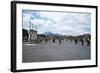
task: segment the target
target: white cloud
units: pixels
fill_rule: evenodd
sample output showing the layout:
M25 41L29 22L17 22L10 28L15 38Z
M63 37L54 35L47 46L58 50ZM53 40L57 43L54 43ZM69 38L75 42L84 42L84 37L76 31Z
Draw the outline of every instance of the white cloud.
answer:
M47 31L57 33L62 34L60 33L68 35L70 34L71 35L76 35L86 33L90 33L91 19L91 14L87 13L76 13L60 12L51 12L37 11L39 12L31 11L27 11L29 12L25 14L25 17L23 17L23 21L24 19L23 23L29 25L27 24L30 20L35 26L36 24L38 32L39 33L49 32ZM30 15L32 17L34 17L34 19L30 19ZM31 13L33 13L35 12L35 14L39 15L37 16ZM29 27L27 26L23 25L25 26L23 27Z

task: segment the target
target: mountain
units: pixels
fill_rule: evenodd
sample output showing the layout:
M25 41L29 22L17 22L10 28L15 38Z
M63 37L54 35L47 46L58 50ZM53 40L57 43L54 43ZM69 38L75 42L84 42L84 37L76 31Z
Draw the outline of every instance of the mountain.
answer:
M48 35L58 35L60 34L49 32L45 32L41 34Z

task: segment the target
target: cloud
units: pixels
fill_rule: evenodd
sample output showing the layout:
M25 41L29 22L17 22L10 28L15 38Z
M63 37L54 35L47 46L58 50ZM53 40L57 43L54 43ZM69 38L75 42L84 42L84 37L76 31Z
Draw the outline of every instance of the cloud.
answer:
M36 25L37 29L33 28L34 29L38 31L38 33L50 32L59 33L57 34L72 35L77 35L87 33L91 33L91 14L89 13L75 13L69 12L71 13L67 12L50 12L40 11L28 10L24 10L23 13L23 28L29 29L30 21L35 27Z

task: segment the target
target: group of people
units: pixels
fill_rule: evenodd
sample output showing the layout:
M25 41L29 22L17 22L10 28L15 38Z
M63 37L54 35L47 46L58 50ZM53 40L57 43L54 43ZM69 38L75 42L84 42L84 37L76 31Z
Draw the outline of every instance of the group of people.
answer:
M76 45L77 44L78 44L80 41L82 46L83 46L85 42L86 43L88 47L90 44L90 40L88 39L74 39Z
M61 39L58 39L59 43L60 45L61 43ZM56 39L54 38L53 38L53 42L54 44Z
M72 39L66 38L54 38L50 39L49 40L52 40L53 43L57 42L55 41L58 40L60 45L61 45L62 41L66 39L67 40L65 41L70 40L70 42L73 42L74 40L75 44L81 43L82 46L86 45L85 44L85 42L87 46L89 46L91 42L90 39L87 38L75 39L70 38ZM49 38L45 38L45 42L49 42L48 41L48 39Z

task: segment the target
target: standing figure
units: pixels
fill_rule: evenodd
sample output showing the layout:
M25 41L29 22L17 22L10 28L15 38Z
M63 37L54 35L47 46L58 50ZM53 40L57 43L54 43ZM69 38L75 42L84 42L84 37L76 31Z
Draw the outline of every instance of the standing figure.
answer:
M47 38L45 38L45 42L47 42Z
M53 38L53 43L55 43L55 38Z
M66 37L66 42L68 40Z
M71 43L72 41L72 39L70 38Z
M83 47L84 43L83 39L80 39L81 44Z
M86 39L87 45L88 47L90 44L90 40L88 39Z
M59 43L61 46L61 39L59 39Z
M76 40L75 38L75 44L79 43L78 42L77 38Z

